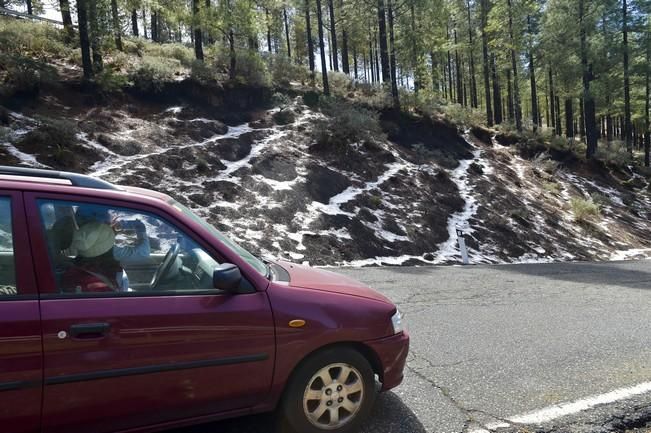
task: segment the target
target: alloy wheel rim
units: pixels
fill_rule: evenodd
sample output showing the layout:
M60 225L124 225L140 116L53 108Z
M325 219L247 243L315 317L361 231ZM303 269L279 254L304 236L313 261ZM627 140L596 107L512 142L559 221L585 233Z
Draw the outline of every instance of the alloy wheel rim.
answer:
M321 429L331 430L339 428L351 421L360 410L364 397L364 384L360 372L353 366L343 363L335 363L326 366L319 370L309 381L303 396L303 407L305 415L311 424Z

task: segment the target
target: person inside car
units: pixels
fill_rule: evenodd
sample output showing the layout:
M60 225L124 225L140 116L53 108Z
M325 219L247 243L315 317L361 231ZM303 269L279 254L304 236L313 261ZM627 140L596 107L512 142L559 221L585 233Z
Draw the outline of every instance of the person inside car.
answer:
M75 218L78 224L82 225L87 222L96 221L110 225L116 232L123 231L135 231L136 235L136 241L135 245L120 245L114 244L113 249L113 255L114 259L121 262L126 261L139 261L149 258L151 253L150 241L147 233L145 224L138 219L121 221L111 217L107 209L103 208L98 208L97 207L80 207L75 214Z
M124 292L129 291L129 283L127 275L119 261L115 259L113 252L115 240L115 233L112 227L108 224L97 221L89 221L74 231L69 249L71 254L75 256L72 266L67 269L63 275L61 283L64 288L72 289L76 292L96 292L119 291Z

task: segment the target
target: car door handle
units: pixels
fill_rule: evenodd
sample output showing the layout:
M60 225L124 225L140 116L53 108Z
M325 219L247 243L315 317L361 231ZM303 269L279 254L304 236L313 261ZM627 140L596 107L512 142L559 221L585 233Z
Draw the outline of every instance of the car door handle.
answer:
M107 333L110 328L110 324L103 322L101 323L93 323L75 324L70 327L70 335L74 338L82 338L86 339L91 338L99 338L103 337Z

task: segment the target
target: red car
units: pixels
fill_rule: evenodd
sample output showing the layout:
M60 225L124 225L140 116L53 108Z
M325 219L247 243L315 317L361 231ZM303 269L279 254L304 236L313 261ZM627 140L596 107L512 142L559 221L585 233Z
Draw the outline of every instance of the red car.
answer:
M377 391L376 377L385 391L400 384L410 341L396 307L386 298L362 284L333 273L284 262L265 262L245 251L178 202L163 194L138 188L118 186L79 174L0 166L0 432L56 432L69 433L148 432L277 409L283 423L298 432L354 432L369 414Z

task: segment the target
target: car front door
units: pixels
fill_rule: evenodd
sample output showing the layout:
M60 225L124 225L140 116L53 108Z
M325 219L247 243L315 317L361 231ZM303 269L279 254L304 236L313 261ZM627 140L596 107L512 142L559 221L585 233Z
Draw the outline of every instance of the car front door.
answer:
M38 432L40 428L41 401L42 395L42 358L41 329L37 289L30 252L21 192L0 190L0 430L9 433L29 433Z
M38 253L37 262L50 264L39 273L43 330L44 366L43 432L98 433L159 424L231 411L253 406L265 397L271 385L274 357L274 333L270 305L265 292L255 290L245 294L230 294L213 289L210 269L219 262L218 252L169 215L132 203L89 200L81 197L29 194L26 198L33 247ZM152 277L162 267L168 267L152 288ZM112 247L105 242L107 237L114 239ZM99 267L93 263L104 259Z

